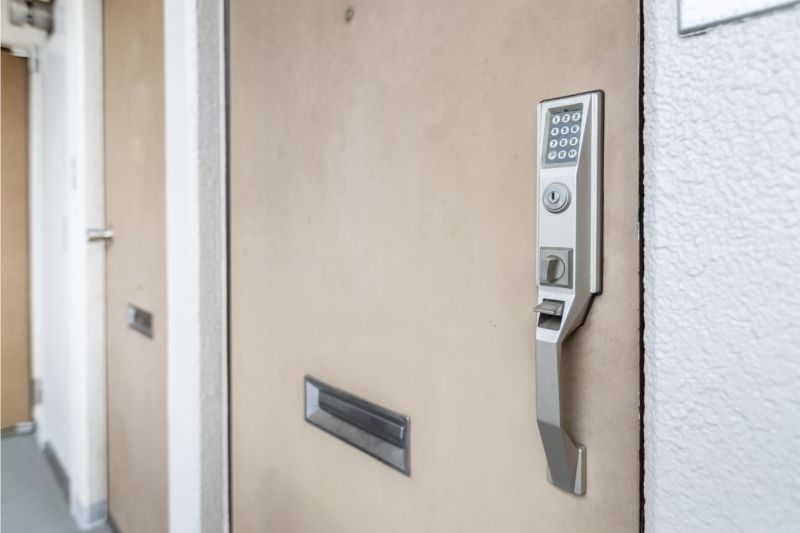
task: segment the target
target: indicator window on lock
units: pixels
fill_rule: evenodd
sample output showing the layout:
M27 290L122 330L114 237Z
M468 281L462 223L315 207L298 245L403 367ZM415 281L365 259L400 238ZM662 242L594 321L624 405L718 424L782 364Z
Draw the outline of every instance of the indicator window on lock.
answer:
M545 155L545 164L556 164L573 163L577 161L582 119L582 106L549 112L548 133Z

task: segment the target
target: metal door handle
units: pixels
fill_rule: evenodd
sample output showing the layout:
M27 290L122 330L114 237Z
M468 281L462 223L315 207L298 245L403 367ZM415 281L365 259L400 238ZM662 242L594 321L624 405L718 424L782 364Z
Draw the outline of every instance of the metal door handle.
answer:
M102 241L108 241L112 240L114 236L114 232L113 228L91 228L87 230L87 239L89 242Z
M574 329L578 317L583 318L589 299L585 302L572 300L568 302L557 302L545 300L535 309L540 313L536 341L536 399L537 421L548 465L548 480L558 487L578 495L586 494L586 447L575 443L563 426L561 403L561 389L562 343ZM576 304L584 308L580 310L572 307Z
M547 462L547 479L559 488L577 495L586 494L586 447L575 442L565 428L562 413L562 346L566 339L583 323L593 296L601 291L602 195L602 92L592 92L541 102L538 112L539 132L537 197L541 202L537 217L537 279L539 287L538 319L536 330L536 400L537 422ZM576 148L560 150L567 143Z

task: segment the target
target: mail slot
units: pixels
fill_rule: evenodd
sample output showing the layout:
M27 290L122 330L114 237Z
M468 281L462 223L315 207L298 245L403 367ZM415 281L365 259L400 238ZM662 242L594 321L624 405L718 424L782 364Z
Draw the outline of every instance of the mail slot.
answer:
M305 377L305 419L310 423L346 442L401 472L410 476L410 418L358 397L310 377Z
M127 324L130 328L139 332L148 337L153 338L153 317L152 313L138 307L129 303L126 310Z

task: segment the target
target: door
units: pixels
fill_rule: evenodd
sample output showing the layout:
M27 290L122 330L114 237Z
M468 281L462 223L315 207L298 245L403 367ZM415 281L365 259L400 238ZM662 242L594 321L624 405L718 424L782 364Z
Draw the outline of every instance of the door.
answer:
M108 435L109 509L115 523L122 532L166 532L168 528L166 406L166 310L164 108L163 5L160 0L133 2L115 0L104 2L105 151L106 155L106 221L114 229L114 239L107 249Z
M2 275L2 329L0 336L2 343L2 410L1 418L2 428L8 428L31 420L30 387L29 312L28 209L28 146L28 75L26 59L14 56L3 49L1 70L2 80L2 107L0 111L2 146L2 189L0 193L2 200L1 213L2 243L0 271Z
M230 2L230 194L232 519L234 532L473 532L638 531L640 511L639 414L639 243L637 237L639 185L639 5L638 1L518 0L495 2L464 0L341 3L288 0ZM542 100L594 90L604 91L605 178L603 287L584 324L565 345L563 408L569 433L588 448L586 494L578 497L547 482L546 458L537 426L535 365L537 285L537 104ZM304 420L305 375L410 418L410 476L406 476ZM401 427L402 416L386 421L386 433Z

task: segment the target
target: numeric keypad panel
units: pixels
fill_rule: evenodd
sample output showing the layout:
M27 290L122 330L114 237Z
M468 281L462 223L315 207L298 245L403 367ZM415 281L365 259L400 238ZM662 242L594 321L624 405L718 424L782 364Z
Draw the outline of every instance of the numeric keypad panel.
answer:
M573 163L577 161L582 119L582 107L551 112L548 125L548 132L545 156L545 164L554 164Z

